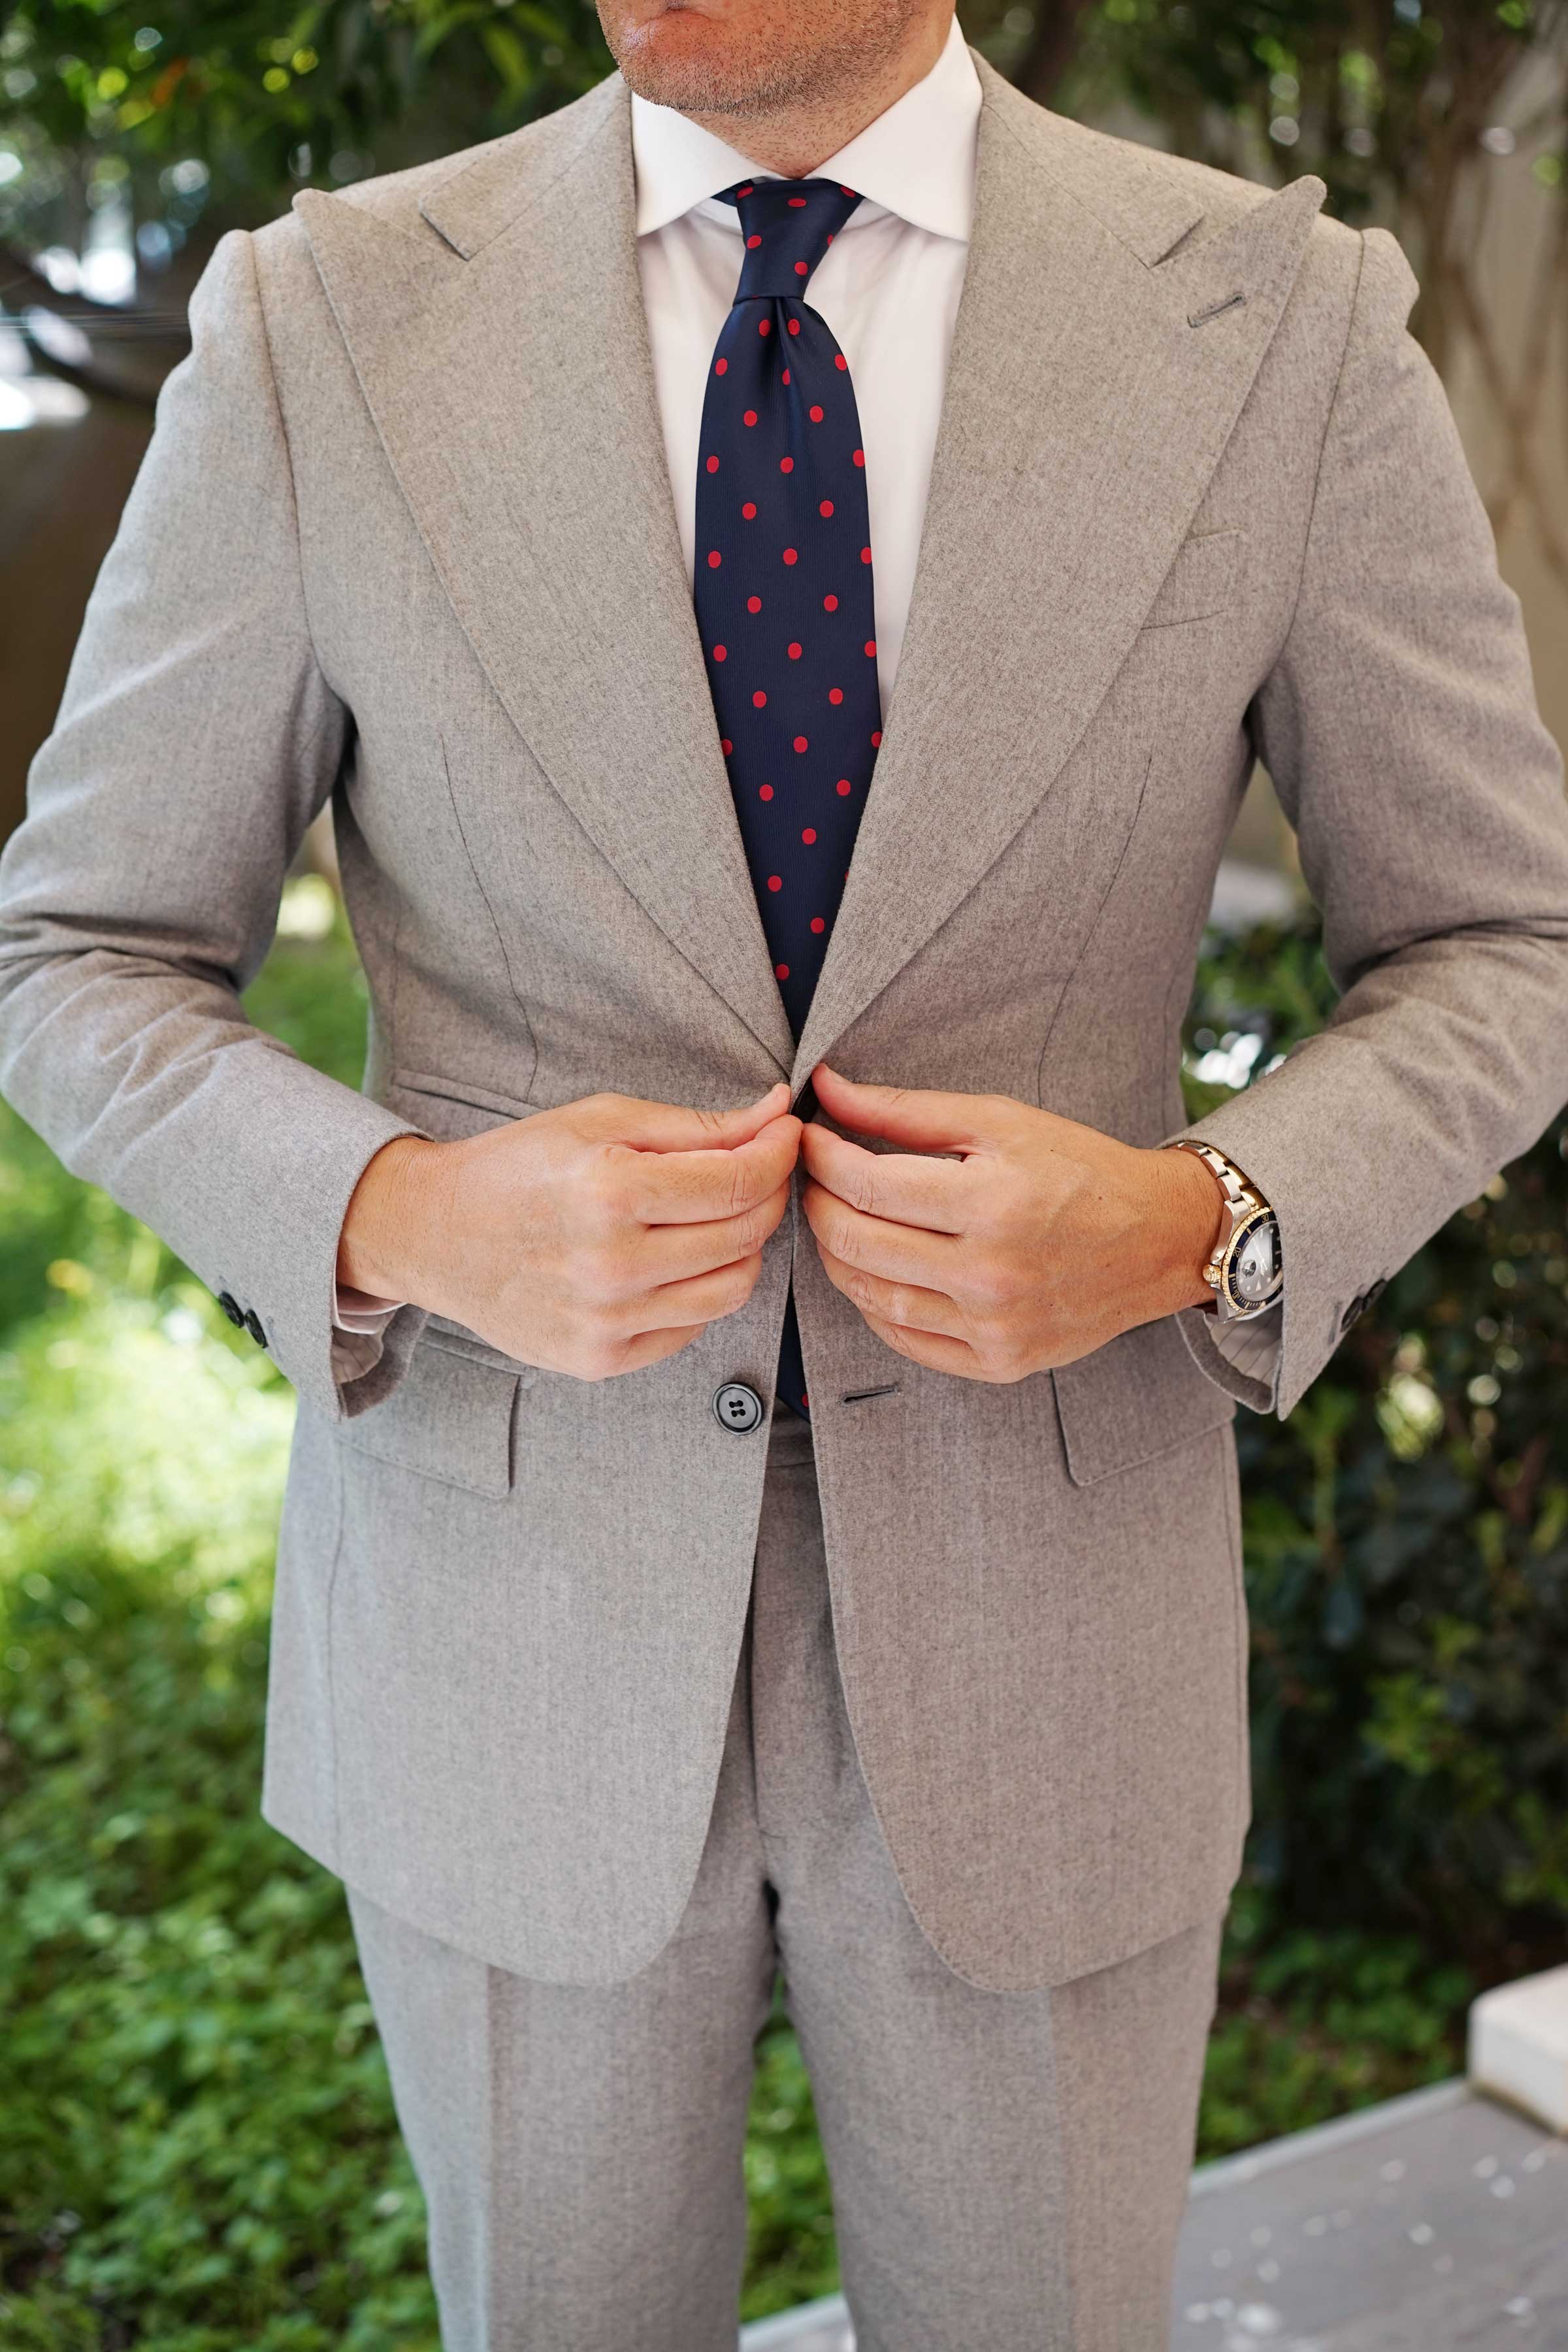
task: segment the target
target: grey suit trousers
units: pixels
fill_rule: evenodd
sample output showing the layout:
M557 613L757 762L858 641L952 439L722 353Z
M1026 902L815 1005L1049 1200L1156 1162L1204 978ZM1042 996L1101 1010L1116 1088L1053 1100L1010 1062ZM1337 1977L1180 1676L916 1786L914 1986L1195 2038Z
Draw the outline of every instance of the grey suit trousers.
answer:
M742 2158L754 2043L781 1970L814 2089L833 2189L844 2280L861 2352L1153 2352L1167 2340L1171 2264L1190 2165L1205 2036L1214 2006L1219 1917L1048 1991L981 1991L938 1959L901 1892L858 1763L837 1669L811 1431L781 1409L772 1426L751 1604L710 1828L695 1886L675 1935L650 1964L622 1983L584 1987L524 1979L428 1937L350 1890L353 1918L403 2128L429 2205L431 2257L447 2352L733 2352L747 2221Z

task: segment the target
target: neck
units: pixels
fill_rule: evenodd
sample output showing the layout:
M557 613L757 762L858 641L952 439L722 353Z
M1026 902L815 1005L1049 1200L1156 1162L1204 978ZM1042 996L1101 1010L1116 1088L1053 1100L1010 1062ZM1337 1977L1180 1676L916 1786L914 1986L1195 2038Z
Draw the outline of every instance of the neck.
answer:
M946 43L951 16L929 13L910 27L905 42L845 83L791 104L742 115L684 110L689 119L745 154L750 162L786 178L807 178L932 70Z

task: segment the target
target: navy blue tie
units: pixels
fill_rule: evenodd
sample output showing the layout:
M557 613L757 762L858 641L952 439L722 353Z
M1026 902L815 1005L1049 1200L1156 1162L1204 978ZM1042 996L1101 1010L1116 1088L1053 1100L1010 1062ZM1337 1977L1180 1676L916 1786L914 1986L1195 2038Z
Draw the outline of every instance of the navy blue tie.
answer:
M737 206L746 247L736 299L715 347L704 403L696 496L695 607L732 795L777 982L794 1035L798 1041L833 928L881 736L864 446L847 364L824 319L803 299L811 274L861 197L836 183L813 179L743 182L719 195ZM793 1286L785 1312L776 1388L789 1407L809 1415Z

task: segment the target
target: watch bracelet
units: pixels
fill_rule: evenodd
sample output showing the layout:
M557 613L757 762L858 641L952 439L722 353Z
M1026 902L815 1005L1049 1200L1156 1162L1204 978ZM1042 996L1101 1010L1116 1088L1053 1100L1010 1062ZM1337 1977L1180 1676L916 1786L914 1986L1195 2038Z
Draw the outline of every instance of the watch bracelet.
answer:
M1227 1262L1242 1234L1263 1217L1273 1217L1278 1248L1278 1218L1259 1188L1215 1146L1196 1138L1174 1139L1165 1149L1183 1149L1202 1159L1220 1185L1225 1204L1231 1213L1230 1229L1203 1261L1203 1276L1215 1295L1216 1307L1224 1306L1228 1321L1253 1319L1270 1310L1279 1300L1283 1277L1283 1267L1268 1297L1251 1305L1236 1299L1224 1277Z

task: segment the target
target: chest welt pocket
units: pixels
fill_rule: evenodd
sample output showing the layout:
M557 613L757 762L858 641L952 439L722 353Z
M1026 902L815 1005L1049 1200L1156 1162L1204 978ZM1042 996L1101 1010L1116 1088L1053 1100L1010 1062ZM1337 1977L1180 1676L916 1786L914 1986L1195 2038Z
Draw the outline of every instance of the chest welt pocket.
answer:
M1129 1329L1096 1351L1052 1372L1069 1478L1079 1486L1152 1459L1234 1419L1235 1402L1199 1369L1173 1318Z
M1168 626L1206 618L1229 607L1239 593L1247 533L1238 530L1223 530L1190 535L1183 543L1141 625L1145 629Z
M427 1330L416 1348L406 1375L389 1399L339 1427L338 1441L344 1448L436 1481L493 1498L504 1497L512 1487L517 1400L525 1377L516 1367L473 1341L463 1347L457 1339Z

